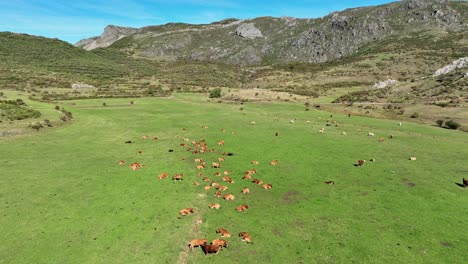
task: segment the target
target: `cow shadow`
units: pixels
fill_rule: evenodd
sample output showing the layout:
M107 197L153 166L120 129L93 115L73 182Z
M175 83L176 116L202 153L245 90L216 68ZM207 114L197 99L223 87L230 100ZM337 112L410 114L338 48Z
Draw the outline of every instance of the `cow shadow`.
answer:
M456 185L462 188L466 188L466 186L462 184L455 182Z

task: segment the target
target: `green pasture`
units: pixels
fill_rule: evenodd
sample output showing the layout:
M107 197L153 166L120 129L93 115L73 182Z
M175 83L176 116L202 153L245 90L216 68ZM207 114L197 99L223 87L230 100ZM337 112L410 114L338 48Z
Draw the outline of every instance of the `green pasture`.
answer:
M0 263L335 263L467 263L468 190L455 185L468 177L468 138L466 133L406 122L401 126L395 121L327 113L313 109L306 112L302 103L271 103L221 104L208 101L207 95L179 94L171 98L114 99L65 101L58 104L74 114L73 121L63 126L41 130L34 135L0 138ZM209 165L221 157L223 152L232 152L234 156L226 156L221 169L205 168L204 175L221 183L221 178L212 174L229 170L234 181L223 194L235 194L235 201L227 201L214 197L214 190L204 191L206 184L198 174L193 158L202 157ZM216 239L215 230L221 227L228 229L232 235L229 246L217 255L205 256L199 248L189 253L187 245L190 240L198 238ZM193 154L180 145L184 137L197 141L203 139L217 152L204 154ZM258 172L253 177L274 185L271 191L241 179L244 171L255 168ZM53 117L55 104L30 103L44 113L44 117ZM247 244L236 235L243 230L253 236L253 243ZM178 210L193 206L195 214L179 218ZM146 165L141 169L133 172L128 165L136 161ZM240 204L249 204L249 210L240 214L233 209ZM174 182L169 178L175 173L183 173L185 181ZM158 180L156 176L163 172L171 174L168 179ZM353 164L359 159L367 160L364 166L356 168ZM208 209L210 203L222 204L219 210ZM246 195L239 193L244 186L252 192ZM327 120L337 122L339 126L326 126ZM269 166L270 161L278 159L279 166ZM144 134L160 140L143 140ZM225 146L217 146L217 140L225 140ZM123 167L116 164L120 159L127 162ZM198 219L204 220L200 226L193 222ZM253 160L259 160L259 165L249 164ZM331 179L336 185L323 184ZM385 137L385 143L378 142L379 137ZM320 128L325 128L325 134L318 133ZM375 137L367 136L368 132L376 133ZM417 157L416 161L407 160L411 156ZM134 144L124 144L131 139Z

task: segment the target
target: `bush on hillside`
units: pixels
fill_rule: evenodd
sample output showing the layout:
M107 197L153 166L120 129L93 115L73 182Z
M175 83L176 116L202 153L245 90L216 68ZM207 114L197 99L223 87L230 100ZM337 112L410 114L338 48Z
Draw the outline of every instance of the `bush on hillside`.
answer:
M209 98L220 98L222 96L221 91L221 89L219 88L214 88L216 89L212 89L210 92Z

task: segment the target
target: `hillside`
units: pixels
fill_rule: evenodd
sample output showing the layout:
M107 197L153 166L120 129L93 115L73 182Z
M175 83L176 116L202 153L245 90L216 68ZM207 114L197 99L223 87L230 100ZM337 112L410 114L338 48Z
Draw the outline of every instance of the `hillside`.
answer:
M89 44L85 48L99 47L99 42L105 41L106 47L113 41L111 48L123 51L132 56L163 60L192 60L225 63L239 65L254 65L297 62L310 63L321 63L336 60L353 54L366 44L393 36L433 29L449 31L467 31L468 3L439 0L424 1L420 0L409 0L378 6L349 9L316 19L300 19L289 17L263 17L245 20L228 20L207 25L171 24L129 30L125 28L108 27L100 37L76 43L81 46L84 42Z

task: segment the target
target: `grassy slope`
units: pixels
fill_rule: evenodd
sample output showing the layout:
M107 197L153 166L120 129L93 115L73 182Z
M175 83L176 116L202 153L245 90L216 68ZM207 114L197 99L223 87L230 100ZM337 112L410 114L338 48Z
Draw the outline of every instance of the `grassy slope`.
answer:
M207 104L203 98L191 95L179 95L174 99L139 99L130 107L126 99L105 100L109 107L103 108L101 100L81 100L74 106L65 106L74 113L75 119L71 125L43 132L33 137L0 139L0 206L2 214L0 229L5 242L0 247L1 263L172 263L176 262L190 239L202 237L215 238L214 229L223 226L233 233L229 248L218 255L205 257L199 249L188 255L187 263L241 262L260 263L359 263L368 262L407 263L463 263L467 261L463 247L468 241L463 231L468 221L467 211L461 209L468 201L463 189L454 185L467 173L464 158L468 156L466 134L409 123L399 127L393 121L336 115L332 118L341 124L339 128L329 127L323 135L317 134L330 114L316 111L304 112L301 104L246 104L243 116L236 105ZM202 182L194 168L193 156L179 147L180 140L175 135L185 136L195 140L205 138L210 145L223 138L227 143L218 152L231 151L237 155L227 158L222 169L230 170L235 181L227 192L236 194L235 202L218 201L210 190L205 198L201 186L192 186L191 180ZM274 185L269 192L241 180L242 172L253 167L249 162L254 159L259 160L257 177ZM158 181L155 176L163 171L186 174L187 180L176 184L168 180ZM136 172L115 163L121 159L144 162L145 168ZM177 211L185 207L195 207L198 215L177 219ZM251 245L243 244L235 234L241 231L250 232L255 240ZM368 130L380 136L395 135L394 139L379 144L376 138L366 136ZM237 213L232 209L240 203L248 203L252 209L244 213ZM352 166L356 159L377 159L361 168ZM223 207L218 211L210 211L206 205L217 200ZM146 134L160 137L160 141L142 141L141 136ZM251 195L243 196L238 193L243 186L251 188ZM199 216L205 221L199 228L193 228L193 221ZM202 156L209 162L221 155L217 153ZM266 164L273 159L281 160L277 168ZM326 180L334 180L337 185L329 186L322 183ZM126 140L136 140L136 144L122 144ZM413 162L406 160L411 155L419 159ZM287 123L291 118L299 118L295 124ZM205 173L212 178L213 169L207 169ZM255 127L247 124L252 120L257 121ZM136 150L143 150L143 156L136 155ZM341 136L341 131L347 131L349 136ZM167 153L168 148L176 149L174 153ZM210 129L200 129L205 123ZM281 134L274 138L275 130Z

